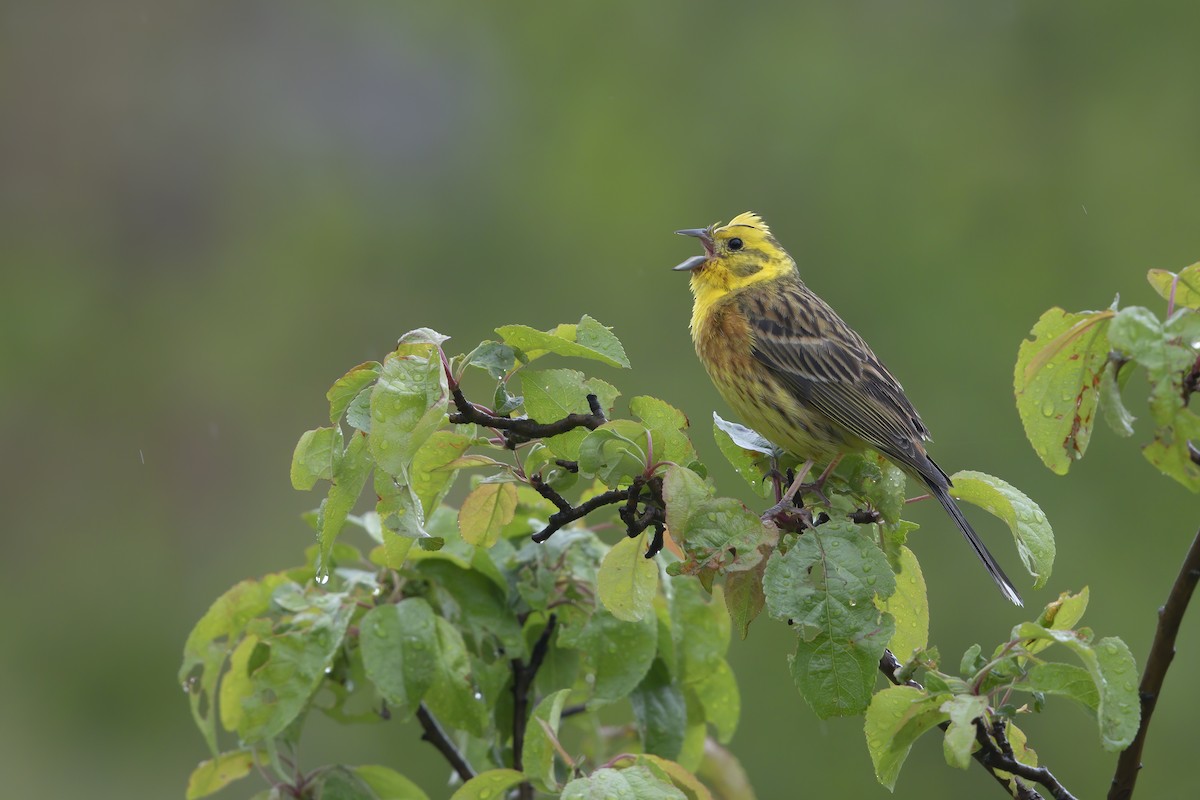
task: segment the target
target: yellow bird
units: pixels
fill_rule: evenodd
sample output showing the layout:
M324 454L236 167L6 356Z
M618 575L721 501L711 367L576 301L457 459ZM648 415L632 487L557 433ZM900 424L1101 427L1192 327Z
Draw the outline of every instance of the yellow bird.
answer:
M706 252L680 263L675 269L689 272L694 303L690 330L699 357L720 394L745 422L794 455L808 460L785 495L783 503L790 503L812 464L829 460L826 476L842 455L870 448L884 455L907 473L923 482L957 524L1006 598L1020 607L1021 597L948 493L950 479L925 451L928 431L898 382L860 336L802 282L795 262L757 214L746 212L722 226L676 231L700 239Z

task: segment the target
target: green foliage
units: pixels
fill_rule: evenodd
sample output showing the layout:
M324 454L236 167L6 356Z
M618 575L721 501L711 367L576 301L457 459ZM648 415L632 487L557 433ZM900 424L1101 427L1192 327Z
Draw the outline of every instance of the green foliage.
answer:
M976 744L975 719L989 727L998 719L1009 728L1011 740L1014 718L1040 708L1044 694L1065 696L1088 710L1096 721L1103 748L1120 751L1134 738L1140 717L1135 664L1125 644L1112 636L1093 643L1090 629L1074 627L1087 604L1087 589L1076 595L1064 595L1044 609L1038 621L1022 623L1014 627L1009 640L997 646L987 659L976 644L967 650L957 675L945 671L934 658L921 654L906 670L924 684L894 686L876 694L866 712L865 735L879 781L891 789L915 739L939 726L944 726L943 748L947 764L965 769ZM1043 652L1056 643L1083 663L1083 667L1047 660ZM1009 704L1013 692L1029 693L1034 701L1034 708ZM1037 763L1027 756L1018 760L1031 766Z
M950 492L954 497L980 507L1004 521L1012 532L1018 551L1029 573L1035 577L1035 588L1043 588L1049 579L1055 555L1055 545L1052 531L1045 515L1033 500L1006 482L993 476L974 471L960 471L952 476L953 485Z
M1110 425L1121 436L1133 436L1135 419L1122 400L1122 391L1134 367L1144 368L1150 383L1147 407L1154 427L1152 440L1142 448L1144 456L1155 467L1193 491L1200 491L1200 468L1193 459L1187 443L1200 440L1200 417L1188 407L1200 377L1200 314L1196 313L1200 265L1193 265L1176 274L1154 269L1148 275L1149 282L1169 302L1164 318L1138 305L1120 309L1117 304L1103 311L1069 314L1057 308L1046 312L1032 330L1033 339L1021 343L1014 379L1018 407L1027 437L1045 464L1057 473L1065 474L1071 462L1085 455L1098 403Z
M416 717L429 739L462 758L454 799L499 798L519 784L521 797L753 799L737 759L724 748L740 722L740 694L726 657L735 630L742 639L764 608L796 633L791 673L799 693L819 716L865 714L868 744L880 781L891 787L914 740L944 721L947 762L960 767L971 757L976 719L1010 718L1009 691L1068 697L1096 715L1105 747L1117 746L1129 736L1132 662L1118 639L1096 643L1075 629L1087 595L1064 596L985 659L978 648L968 652L962 677L941 672L929 643L930 610L917 553L906 545L905 475L876 453L849 454L801 511L767 518L715 490L691 440L687 417L664 400L642 395L629 400L630 418L606 419L620 394L612 384L574 369L530 363L547 356L580 358L611 367L629 367L624 349L609 329L588 316L545 332L511 324L464 355L445 356L445 337L427 328L406 333L387 357L351 369L328 390L331 425L303 433L292 457L291 480L300 491L325 483L326 495L307 518L317 533L303 566L239 584L217 600L189 637L180 674L213 759L196 768L188 797L203 797L259 767L308 797L425 799L427 794L389 766L284 768L313 712L346 724ZM1036 503L1001 479L966 471L954 476L956 495L1005 520L1036 586L1044 586L1054 561L1054 535ZM718 449L758 495L773 497L798 461L752 430L713 416ZM1055 394L1041 384L1041 368L1077 350L1097 321L1057 320L1038 335L1067 339L1051 355L1028 354L1040 401ZM890 646L929 687L893 686L879 691L882 658ZM1099 329L1125 330L1146 364L1155 358L1139 317L1123 324L1112 310ZM1083 666L1044 660L1042 650L1057 644ZM239 748L220 753L219 727L238 739ZM1032 759L1020 730L1009 724L1016 751ZM615 522L619 532L605 541L598 533ZM1074 432L1081 453L1087 431Z

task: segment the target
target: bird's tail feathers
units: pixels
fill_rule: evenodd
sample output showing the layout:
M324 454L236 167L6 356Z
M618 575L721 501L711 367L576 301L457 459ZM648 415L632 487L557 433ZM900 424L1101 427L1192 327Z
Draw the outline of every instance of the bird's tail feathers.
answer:
M1017 606L1024 606L1016 589L976 533L944 486L938 486L933 481L925 480L931 492L954 520L979 557L990 575L1006 598Z

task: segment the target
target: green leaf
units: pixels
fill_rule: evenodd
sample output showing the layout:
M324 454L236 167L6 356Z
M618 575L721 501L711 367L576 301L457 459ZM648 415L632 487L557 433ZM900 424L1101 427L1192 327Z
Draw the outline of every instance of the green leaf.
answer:
M423 598L408 598L398 603L378 606L368 611L359 623L361 651L366 674L383 697L401 714L412 715L439 672L439 641L433 609Z
M470 544L489 548L496 543L504 526L511 522L514 517L517 504L517 496L516 487L510 483L483 483L474 489L464 500L459 513L459 527L463 540Z
M773 617L790 621L799 636L797 651L792 660L792 674L798 689L820 718L861 713L869 704L880 658L895 629L891 615L879 611L874 604L876 594L886 599L895 589L894 576L885 556L861 527L844 520L833 520L805 533L795 541L786 554L776 552L767 565L764 582L767 609Z
M516 363L516 354L512 347L506 344L492 341L484 341L469 354L465 362L467 366L473 366L484 370L495 379L501 380L513 369Z
M920 736L948 719L948 715L941 710L943 703L951 697L945 694L931 695L910 686L892 686L875 694L866 712L864 728L868 747L878 781L889 790L893 790L900 770L913 744Z
M330 554L350 512L361 494L372 468L368 450L368 440L365 434L355 432L341 457L336 464L328 497L322 508L320 533L318 537L319 549L315 566L317 577L328 576Z
M744 571L730 572L725 575L724 594L726 607L734 628L738 632L740 639L746 640L750 623L762 612L765 602L762 584L765 562L761 562L755 569Z
M1187 446L1189 440L1200 446L1200 417L1187 408L1183 408L1175 415L1172 425L1156 429L1155 440L1143 448L1143 456L1162 473L1171 477L1193 492L1200 492L1200 468L1191 459Z
M339 765L320 768L308 777L307 783L309 787L307 793L320 800L378 800L367 785L352 770Z
M686 795L672 784L666 774L659 771L660 777L653 772L647 764L639 764L620 770L601 768L586 777L573 780L565 787L560 800L688 800Z
M409 475L412 491L420 501L425 515L429 515L441 502L454 479L463 453L472 442L471 437L449 430L438 430L432 434L414 455Z
M630 411L650 429L653 438L654 458L655 462L672 462L682 466L686 466L696 460L696 453L686 433L690 423L683 412L658 398L647 396L638 396L630 399Z
M1001 479L976 471L961 471L951 476L952 484L950 494L954 497L982 508L1002 520L1009 526L1026 569L1035 579L1035 588L1039 589L1045 586L1051 573L1055 554L1055 544L1052 530L1045 515L1034 501L1014 487Z
M899 550L899 567L895 573L896 591L885 600L877 600L876 604L881 610L890 614L895 621L895 631L887 647L902 661L908 660L915 651L925 649L928 643L929 621L929 610L926 584L919 564L914 553L904 545Z
M496 769L481 773L464 784L451 796L451 800L496 800L503 797L509 789L525 781L525 776L522 772L510 769Z
M197 800L212 794L250 773L254 763L253 754L245 749L223 753L212 759L201 762L192 773L189 779L186 794L187 800Z
M581 473L599 478L604 484L612 488L629 483L633 477L643 474L647 466L647 455L645 450L650 432L643 426L630 420L616 420L604 424L584 436L578 449L578 466Z
M1177 274L1166 270L1158 269L1149 270L1147 277L1150 284L1161 297L1170 301L1173 291L1175 308L1186 307L1194 309L1200 309L1200 262L1186 267Z
M448 406L448 389L446 376L436 352L428 358L394 352L387 356L370 399L371 423L370 448L377 465L392 476L405 476L414 456L427 440L444 422Z
M1129 745L1136 733L1140 717L1140 706L1137 693L1137 670L1127 646L1119 639L1111 637L1100 640L1094 647L1075 631L1048 629L1035 623L1024 623L1013 629L1013 638L1028 639L1046 639L1063 644L1073 651L1087 670L1099 694L1099 702L1096 710L1102 745L1109 751L1118 751Z
M1103 371L1100 389L1100 405L1106 420L1113 431L1123 437L1131 437L1134 433L1133 423L1137 420L1128 410L1121 399L1121 390L1125 379L1116 377L1119 366L1118 362L1110 360ZM1127 376L1130 372L1126 370L1120 374Z
M709 789L694 775L679 763L650 754L638 754L634 756L635 764L642 764L651 765L667 775L678 790L682 791L687 800L713 800L713 796Z
M697 777L702 780L706 786L711 788L718 800L756 800L756 796L743 768L738 759L727 749L709 739L705 744L704 759L696 772ZM702 796L695 800L708 800Z
M376 380L382 368L381 363L374 361L368 361L353 368L335 382L329 390L326 396L330 403L330 422L336 425L353 400L368 386Z
M557 792L561 787L556 776L554 767L555 745L551 738L551 734L557 735L563 706L571 690L563 689L545 697L538 704L528 722L526 729L523 764L525 773L536 789L543 792Z
M906 499L906 479L903 472L885 458L874 453L859 453L844 457L834 475L846 481L850 491L857 500L867 502L882 515L885 521L891 525L899 524Z
M290 475L293 487L301 491L310 491L318 479L332 480L336 463L342 452L342 433L339 427L324 427L307 431L301 436L294 450L291 464Z
M718 741L728 743L736 730L740 715L740 694L735 675L727 662L723 659L714 664L710 671L705 674L696 682L689 684L703 707L705 719L714 727Z
M1022 341L1014 373L1014 387L1018 410L1028 439L1044 464L1057 474L1066 474L1072 461L1082 457L1089 442L1102 372L1108 357L1109 345L1106 332L1115 311L1111 310L1070 314L1059 308L1053 308L1043 314L1031 331L1033 339Z
M1100 696L1090 673L1084 668L1068 664L1052 662L1036 663L1030 668L1024 680L1017 684L1017 688L1033 692L1067 697L1081 704L1094 714L1099 706Z
M676 758L682 748L684 731L687 721L686 704L681 688L672 682L667 665L660 659L656 659L641 683L629 696L642 743L646 751L670 759Z
M1151 383L1150 407L1152 415L1159 426L1170 425L1178 411L1183 408L1182 389L1183 373L1194 363L1196 356L1189 340L1185 342L1178 332L1168 330L1154 313L1142 307L1130 307L1121 310L1113 320L1109 333L1109 339L1112 346L1126 354L1147 370ZM1189 317L1195 317L1194 311L1172 320L1177 327L1186 330Z
M520 376L526 414L533 419L546 425L573 414L589 414L590 408L587 399L587 394L596 394L602 406L609 406L615 398L617 390L597 379L586 380L582 372L566 369L554 369L539 371L522 371ZM578 428L566 433L546 438L544 442L558 457L578 461L580 445L588 432L586 428Z
M591 661L594 675L593 696L588 702L589 708L595 708L624 698L641 683L654 661L658 640L657 619L650 614L635 623L623 622L602 608L596 610L580 630L568 625L559 631L559 646L578 649Z
M522 325L508 325L495 329L505 343L523 352L529 361L549 352L561 355L596 360L611 366L628 368L630 365L620 342L611 330L585 314L578 325L560 325L547 333Z
M659 575L658 565L655 560L645 558L645 532L635 538L622 538L607 554L601 564L597 578L597 589L601 602L617 618L624 621L636 621L642 619L651 611L654 598L657 592Z
M714 422L713 429L714 437L720 451L734 469L752 488L758 494L765 497L769 495L773 487L772 482L763 478L770 468L771 457L774 452L773 445L755 431L724 419L714 412L713 417Z
M671 588L670 617L672 635L679 655L679 673L684 683L694 683L702 680L722 663L732 638L730 621L723 608L721 587L716 587L714 596L709 597L694 579L682 576L670 579Z
M972 695L957 695L944 703L941 710L948 714L950 723L945 735L943 746L944 754L948 765L962 769L966 769L970 763L972 750L976 742L976 730L973 720L982 716L988 708L988 700L986 696Z
M248 694L239 698L242 709L237 732L243 741L251 743L272 739L280 734L305 710L325 676L325 670L341 647L357 603L346 594L321 592L312 588L307 593L297 585L284 583L274 593L274 603L293 612L289 624L280 626L277 632L261 637L257 647L262 656L255 654L249 661Z
M373 791L378 800L429 800L428 795L414 783L391 768L378 765L361 765L349 769Z
M276 588L289 581L283 573L268 574L259 580L245 580L235 585L218 598L195 625L185 642L183 662L179 672L179 678L188 694L193 717L212 753L217 756L216 729L216 692L222 666L230 652L234 649L250 621L269 610L271 597Z
M471 673L471 666L462 636L453 624L441 617L435 617L438 661L439 668L425 696L425 701L431 711L443 724L464 730L472 736L484 736L488 723L488 708L483 700L476 697L477 689Z
M713 490L696 472L683 467L671 467L665 472L663 491L666 504L667 523L673 535L678 538L682 533L693 525L695 519L705 512L705 504L712 496Z
M760 563L765 551L769 551L778 542L778 530L773 526L764 526L761 519L732 498L710 499L711 491L699 476L690 469L674 467L668 469L664 479L664 496L667 506L667 523L673 537L683 547L691 563L689 570L693 572L701 568L733 570L751 570Z
M475 641L474 652L486 652L485 644L495 641L505 650L509 658L524 658L526 648L520 625L507 600L507 585L502 589L472 561L472 568L464 569L453 561L434 558L420 560L419 574L431 582L433 591L431 595L443 618L450 622L466 637ZM483 551L476 551L476 556L487 557Z
M374 484L378 500L375 511L384 527L385 536L388 530L408 539L423 539L431 536L426 527L426 519L422 504L411 485L397 483L392 477L381 471L376 471ZM434 508L435 515L441 508Z

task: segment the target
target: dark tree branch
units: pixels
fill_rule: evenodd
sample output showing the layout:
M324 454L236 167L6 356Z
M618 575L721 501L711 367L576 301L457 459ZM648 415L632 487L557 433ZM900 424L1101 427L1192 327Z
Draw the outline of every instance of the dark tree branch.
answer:
M987 731L981 720L976 720L977 736L981 746L971 755L1005 790L1010 796L1023 800L1043 800L1042 795L1030 787L1001 776L997 772L1006 772L1039 784L1047 789L1055 800L1075 800L1049 770L1043 767L1031 767L1018 761L1015 757L1004 730L1004 721L997 719L993 731L993 738L989 738ZM902 680L902 665L890 650L886 649L879 663L879 670L891 683L923 689L922 685L913 679ZM950 726L947 721L937 726L944 731Z
M450 389L457 412L449 414L449 421L456 424L474 423L504 432L507 446L511 448L522 442L562 434L581 427L594 430L607 421L596 395L588 394L588 401L590 410L588 414L574 413L552 423L541 423L530 418L514 419L487 413L468 401L457 384L451 384Z
M1005 738L1000 746L988 736L987 728L981 719L975 720L976 738L981 747L975 754L976 759L990 771L1004 771L1044 786L1055 800L1077 800L1045 767L1032 767L1019 761L1013 756ZM997 725L1003 737L1004 722L997 719ZM1017 797L1031 797L1028 793Z
M567 506L558 506L561 510L550 516L545 527L530 537L536 542L544 542L552 535L566 525L581 518L602 507L626 501L629 495L628 490L611 490L596 496L576 507L571 506L553 489L540 480L535 484L531 479L531 485L545 497L558 504L548 492L555 496Z
M536 542L542 543L567 524L582 518L604 506L622 504L619 514L626 527L627 537L634 538L653 525L655 530L645 554L645 558L653 558L664 547L665 521L665 501L662 494L662 480L659 476L635 478L629 488L608 491L574 507L538 475L532 475L529 479L530 485L559 509L556 513L550 516L545 527L530 537ZM643 490L649 491L649 496L644 495ZM640 504L643 511L637 511Z
M513 678L512 692L514 701L513 716L513 769L523 771L523 752L526 726L528 722L530 691L536 675L546 656L550 640L556 625L556 616L552 613L548 618L546 626L531 650L529 662L525 663L519 659L513 659L511 663ZM533 787L528 783L522 783L518 788L518 797L522 800L533 800Z
M1120 755L1110 790L1107 796L1109 800L1128 800L1132 795L1139 772L1142 766L1141 759L1148 727L1161 691L1166 673L1175 654L1175 643L1182 619L1200 577L1200 532L1198 532L1189 549L1164 605L1158 610L1158 623L1139 689L1141 716L1139 727L1133 742Z
M466 782L477 774L456 747L450 740L438 722L429 711L423 702L418 707L416 716L423 729L422 740L429 742L445 757L462 781Z

